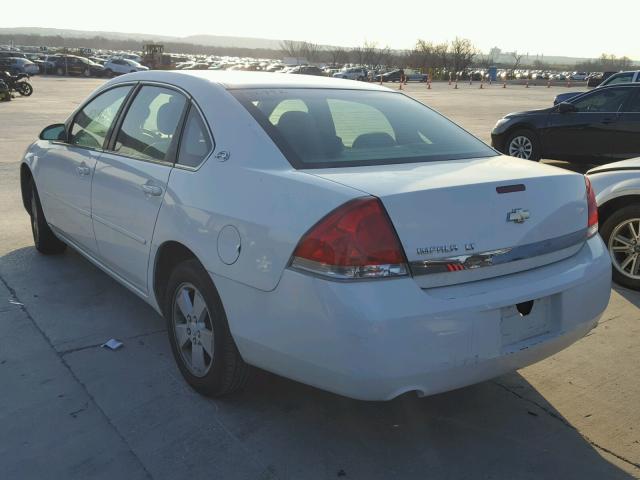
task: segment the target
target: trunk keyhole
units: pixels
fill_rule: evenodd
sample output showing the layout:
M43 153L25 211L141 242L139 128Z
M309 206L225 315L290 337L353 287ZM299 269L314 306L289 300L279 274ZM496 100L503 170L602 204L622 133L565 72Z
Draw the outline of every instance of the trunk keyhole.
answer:
M531 311L533 307L534 302L535 301L531 300L526 302L518 303L516 306L517 311L523 316L528 316Z

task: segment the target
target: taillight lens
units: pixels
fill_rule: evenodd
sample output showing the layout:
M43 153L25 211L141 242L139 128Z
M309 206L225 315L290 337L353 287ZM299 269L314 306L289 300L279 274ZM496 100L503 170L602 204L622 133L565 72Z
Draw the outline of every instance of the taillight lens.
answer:
M312 227L301 239L293 254L291 265L295 268L337 279L352 279L389 277L407 275L408 270L405 256L394 228L380 200L373 197L366 197L350 201L334 210Z
M588 209L588 224L587 237L591 237L598 233L598 209L596 201L595 193L589 178L585 175L586 190Z

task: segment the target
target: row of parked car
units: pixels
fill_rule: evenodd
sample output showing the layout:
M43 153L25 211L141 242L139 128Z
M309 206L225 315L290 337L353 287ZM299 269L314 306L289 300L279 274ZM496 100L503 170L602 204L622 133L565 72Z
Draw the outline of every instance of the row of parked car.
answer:
M65 54L43 55L30 59L23 55L15 52L0 52L0 70L8 71L12 74L25 74L32 75L39 74L76 75L90 77L112 76L139 71L147 70L149 69L132 59L118 56L104 58L98 57L87 57Z

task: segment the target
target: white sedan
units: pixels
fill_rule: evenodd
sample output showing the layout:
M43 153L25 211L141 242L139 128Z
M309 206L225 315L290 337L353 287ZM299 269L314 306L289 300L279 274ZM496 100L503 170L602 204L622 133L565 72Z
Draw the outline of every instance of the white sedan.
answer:
M618 284L636 290L640 290L640 158L636 158L608 164L590 170L587 174L593 184L602 221L600 228L601 235L608 248L613 266L613 278Z
M111 76L142 71L146 71L150 69L133 60L125 58L111 58L105 62L104 67L104 71L107 76Z
M64 123L46 127L20 163L23 202L30 215L36 249L45 254L61 253L68 244L164 315L175 360L188 383L203 394L220 395L234 391L246 381L249 364L320 388L359 399L384 400L412 391L424 396L469 385L536 362L572 344L595 326L610 297L611 262L597 230L597 210L591 186L582 175L501 155L436 112L397 91L375 85L320 77L244 72L175 72L147 71L112 79L92 94Z

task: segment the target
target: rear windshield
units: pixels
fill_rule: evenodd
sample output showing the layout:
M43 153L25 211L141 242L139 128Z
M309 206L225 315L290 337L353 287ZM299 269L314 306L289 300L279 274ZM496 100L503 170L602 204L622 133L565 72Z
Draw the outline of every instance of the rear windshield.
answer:
M357 90L321 89L293 89L239 89L230 91L256 119L295 168L325 168L424 162L495 156L495 151L441 115L405 95L393 92Z

